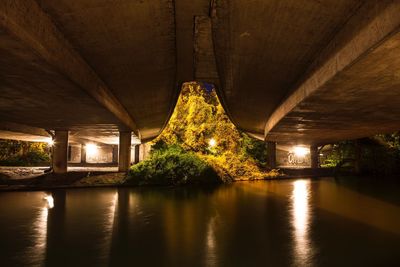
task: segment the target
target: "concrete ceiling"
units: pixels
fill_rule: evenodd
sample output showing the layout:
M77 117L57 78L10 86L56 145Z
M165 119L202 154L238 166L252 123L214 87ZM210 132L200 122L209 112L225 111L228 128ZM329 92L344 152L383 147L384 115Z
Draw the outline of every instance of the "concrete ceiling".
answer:
M284 100L269 118L265 130L266 140L283 141L294 141L304 143L324 143L341 140L352 139L369 136L379 133L388 133L400 130L400 60L398 56L400 52L400 1L367 1L346 23L319 55L304 75L291 95Z
M174 7L172 1L160 0L140 1L122 0L116 1L82 0L78 1L62 0L40 0L38 2L42 10L49 15L68 41L104 82L134 120L140 131L141 137L145 139L157 135L167 119L169 111L173 105L172 98L176 88L176 62L174 14Z
M282 0L244 0L240 1L178 0L1 0L0 5L0 121L14 122L45 129L66 129L71 131L71 135L109 143L115 142L119 131L130 130L143 141L156 137L166 124L173 110L182 82L195 80L215 83L222 102L233 122L240 128L258 138L276 141L311 143L353 138L400 129L398 67L400 63L394 55L400 52L398 38L400 2L385 0L326 0L322 1Z
M319 53L329 42L340 28L359 7L363 1L357 0L335 0L313 1L285 0L273 1L254 0L250 1L216 1L213 10L214 45L224 101L233 121L245 131L263 134L265 125L270 115L291 91L298 80Z

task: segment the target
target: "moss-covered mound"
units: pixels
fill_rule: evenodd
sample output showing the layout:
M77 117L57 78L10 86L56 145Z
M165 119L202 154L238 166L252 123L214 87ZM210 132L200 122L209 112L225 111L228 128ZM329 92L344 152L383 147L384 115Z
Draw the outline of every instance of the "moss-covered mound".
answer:
M215 171L209 164L194 153L185 151L181 147L174 145L167 148L154 151L153 152L150 158L131 167L125 183L131 185L178 185L201 184L220 183L222 182Z

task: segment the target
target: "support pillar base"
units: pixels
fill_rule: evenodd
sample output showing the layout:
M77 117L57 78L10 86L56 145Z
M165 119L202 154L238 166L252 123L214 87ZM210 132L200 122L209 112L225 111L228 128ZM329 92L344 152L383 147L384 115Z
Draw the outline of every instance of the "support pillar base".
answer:
M131 159L131 132L120 132L119 141L119 160L118 165L120 173L121 172L126 172L129 170Z

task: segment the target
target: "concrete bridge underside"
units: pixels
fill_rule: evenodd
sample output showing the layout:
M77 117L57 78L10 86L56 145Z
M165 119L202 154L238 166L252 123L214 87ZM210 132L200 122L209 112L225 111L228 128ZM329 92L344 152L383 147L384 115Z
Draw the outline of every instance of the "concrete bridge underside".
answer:
M322 1L290 0L217 1L203 0L116 0L78 0L1 0L0 5L0 122L0 136L21 131L11 126L19 124L46 130L67 131L73 136L105 143L118 142L119 132L132 132L135 137L143 141L156 137L166 124L173 109L182 83L195 80L213 83L230 118L241 129L263 140L310 144L318 144L400 130L400 1L378 0L326 0Z

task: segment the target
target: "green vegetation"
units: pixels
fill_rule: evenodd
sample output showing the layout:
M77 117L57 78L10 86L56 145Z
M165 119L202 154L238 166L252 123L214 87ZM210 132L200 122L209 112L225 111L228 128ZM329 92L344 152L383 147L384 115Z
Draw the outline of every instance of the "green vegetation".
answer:
M264 142L256 140L241 132L231 123L218 99L214 89L198 83L186 83L183 87L174 112L168 124L162 133L153 143L150 158L132 167L128 177L127 183L134 184L180 184L210 182L226 182L238 179L259 179L269 176L273 177L278 175L277 171L266 172L266 151Z
M162 145L160 141L157 144L162 146L162 148L152 151L151 159L143 161L132 167L127 184L140 185L183 185L192 184L215 183L222 182L211 166L204 161L194 153L185 151L177 145L168 146Z
M36 142L31 142L8 140L0 140L0 166L34 166L38 165L49 164L50 160L49 148L46 143Z
M321 163L321 167L335 167L344 162L344 161L349 162L355 158L354 151L355 151L354 146L355 146L353 141L343 141L331 145L331 149L328 154L326 158ZM347 167L350 163L344 163Z
M353 169L356 156L356 150L359 149L359 166L361 174L369 174L383 176L388 176L400 173L400 133L393 133L391 134L383 134L368 138L364 138L356 140L340 142L332 145L332 150L329 152L327 157L321 165L323 167L332 167L341 166L348 169ZM358 147L357 149L356 142L358 142Z

